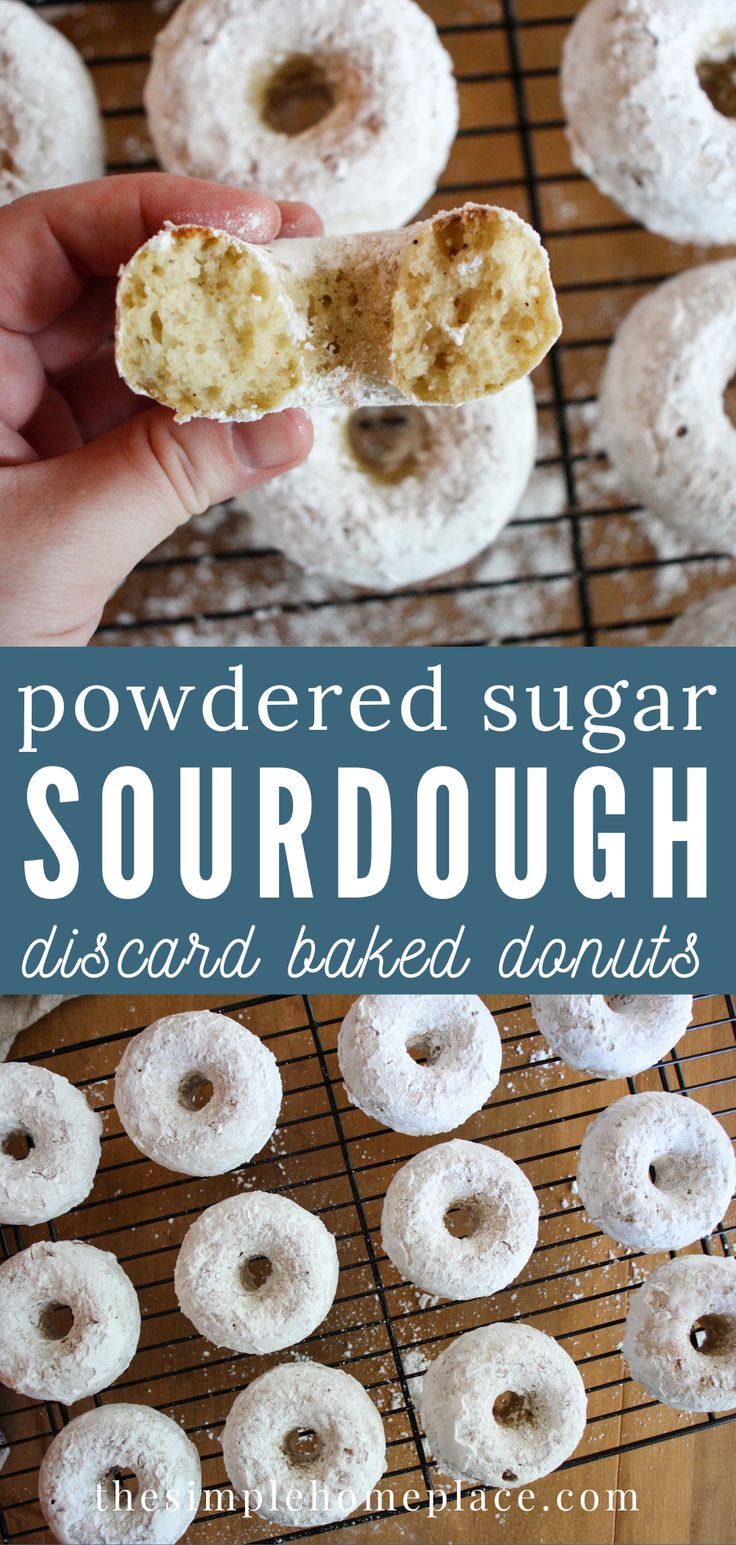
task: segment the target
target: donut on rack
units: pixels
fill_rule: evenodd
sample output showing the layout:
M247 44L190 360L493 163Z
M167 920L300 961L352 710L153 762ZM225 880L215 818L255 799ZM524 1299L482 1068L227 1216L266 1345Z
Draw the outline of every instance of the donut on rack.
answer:
M498 1323L468 1331L452 1342L431 1364L423 1380L420 1405L429 1446L440 1471L454 1478L500 1488L525 1486L554 1471L575 1450L585 1430L587 1405L584 1384L573 1360L554 1339L528 1325Z
M706 246L736 242L736 30L732 0L614 0L588 0L574 22L563 51L562 94L573 161L599 188L648 229L673 240Z
M688 608L670 627L658 642L669 647L727 647L736 645L736 585L732 585L708 595L705 599Z
M171 226L149 240L121 271L117 296L116 354L118 369L132 390L174 408L179 422L198 417L244 422L278 409L341 403L349 407L406 404L455 406L494 394L529 373L540 362L560 333L560 322L546 253L535 231L514 213L487 205L469 204L403 230L356 236L282 240L269 245L251 245L227 233L199 227Z
M581 1199L590 1218L619 1244L647 1251L680 1249L710 1234L722 1219L728 1207L736 1182L736 1161L728 1134L707 1108L691 1098L663 1092L646 1092L624 1097L598 1115L586 1130L578 1159L577 1180Z
M29 193L101 177L105 169L102 124L91 76L79 53L57 28L46 23L33 7L15 0L0 0L0 54L3 62L0 83L0 205Z
M89 1195L100 1160L101 1117L91 1109L83 1093L62 1077L45 1068L20 1062L0 1064L0 1224L30 1225L55 1219L81 1203Z
M202 1010L166 1016L139 1033L128 1044L116 1071L114 1100L122 1124L136 1148L167 1169L196 1176L223 1174L247 1162L266 1144L275 1129L282 1098L282 1086L276 1058L258 1037L226 1016Z
M360 587L386 590L417 583L461 566L491 544L517 509L534 465L537 435L536 411L532 386L526 378L485 400L448 410L417 407L320 408L314 411L314 450L304 464L265 488L256 487L234 501L236 508L254 517L259 537L305 569Z
M294 1345L309 1336L325 1318L335 1298L339 1269L335 1239L320 1219L285 1196L250 1192L211 1205L190 1227L179 1252L175 1272L175 1288L180 1307L200 1332L216 1345L243 1353L264 1354Z
M538 995L531 998L532 1009L539 1029L550 1048L567 1066L604 1078L631 1077L659 1062L680 1040L691 1022L693 1001L690 995L657 996L649 995Z
M383 1205L381 1227L384 1250L402 1275L425 1293L459 1301L488 1296L503 1289L518 1276L534 1250L538 1231L539 1208L533 1188L521 1169L503 1153L486 1145L458 1139L423 1150L400 1168L391 1181Z
M0 1321L0 1382L34 1400L57 1400L68 1405L108 1388L129 1365L138 1347L141 1319L136 1291L114 1255L74 1240L53 1242L40 1241L0 1264L0 1297L3 1306Z
M91 1409L74 1418L57 1433L46 1452L39 1473L39 1502L47 1523L61 1545L152 1545L174 1545L196 1517L201 1493L201 1472L198 1451L176 1422L149 1406L119 1403ZM117 1503L116 1479L130 1471L136 1485L119 1479L120 1494L127 1492L132 1505Z
M299 200L308 197L321 213L327 229L343 233L404 225L428 200L447 161L458 125L458 102L451 61L429 16L410 0L289 0L186 0L156 38L145 94L150 129L159 160L168 171L256 189L270 196Z
M693 268L658 287L635 305L619 330L603 371L599 399L599 437L625 487L637 501L691 539L694 534L713 550L736 554L736 433L725 408L725 392L736 370L736 259Z
M415 1135L452 1132L483 1107L499 1080L501 1064L501 1041L495 1021L479 997L443 995L432 996L366 995L356 1000L343 1020L337 1043L338 1061L349 1101L367 1115L395 1131Z
M310 1528L339 1521L358 1508L382 1476L387 1456L382 1419L367 1393L353 1375L312 1362L277 1365L258 1377L237 1397L226 1421L223 1437L224 1464L232 1484L241 1494L259 1492L261 1499L260 1515L282 1526Z
M689 1256L670 1260L657 1267L633 1295L627 1317L622 1350L632 1377L657 1399L670 1407L690 1412L714 1412L736 1409L736 1262L732 1258L709 1256Z

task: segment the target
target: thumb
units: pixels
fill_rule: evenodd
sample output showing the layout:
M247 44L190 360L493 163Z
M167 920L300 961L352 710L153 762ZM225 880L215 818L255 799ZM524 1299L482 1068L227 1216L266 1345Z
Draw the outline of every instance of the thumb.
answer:
M177 425L168 410L156 408L138 414L86 446L62 456L13 469L3 475L14 479L4 504L13 530L2 534L8 616L4 610L0 643L84 643L91 637L107 599L140 560L185 521L209 507L300 463L311 450L312 428L307 414L294 409L248 424L227 425L203 420ZM23 627L12 616L15 597L23 597ZM7 637L9 622L16 637Z

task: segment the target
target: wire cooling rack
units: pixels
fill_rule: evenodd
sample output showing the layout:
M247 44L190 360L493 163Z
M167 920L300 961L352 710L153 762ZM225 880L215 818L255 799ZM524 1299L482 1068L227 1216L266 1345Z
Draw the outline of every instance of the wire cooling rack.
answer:
M576 1154L589 1119L628 1087L573 1074L551 1056L535 1028L528 1001L488 997L505 1043L502 1079L488 1106L461 1129L468 1138L490 1140L522 1165L537 1192L542 1217L538 1247L518 1281L492 1299L457 1305L430 1299L403 1283L380 1247L382 1197L399 1164L427 1143L388 1132L348 1105L336 1062L336 1035L350 999L329 997L137 1000L121 997L70 1003L24 1034L15 1052L73 1079L104 1117L103 1162L90 1198L49 1228L7 1229L1 1235L5 1257L39 1238L78 1238L116 1253L138 1289L143 1317L141 1347L129 1369L95 1403L123 1400L155 1405L182 1424L200 1449L205 1488L227 1487L220 1445L222 1426L236 1393L270 1363L306 1356L349 1371L362 1382L384 1415L388 1448L384 1488L394 1488L397 1506L315 1530L289 1532L294 1539L349 1531L369 1521L389 1520L380 1539L422 1541L428 1490L443 1483L424 1445L415 1394L425 1365L455 1336L476 1325L515 1318L553 1334L577 1361L590 1397L586 1437L559 1478L538 1485L536 1494L553 1498L561 1483L574 1488L578 1467L733 1420L735 1415L687 1416L657 1404L627 1377L619 1349L630 1288L660 1259L622 1250L589 1224L574 1186ZM159 1014L198 1005L218 1008L262 1036L279 1060L286 1095L274 1140L258 1159L234 1175L198 1180L173 1175L142 1158L123 1133L112 1104L112 1076L129 1036ZM287 1195L321 1216L337 1238L341 1269L337 1299L322 1328L298 1348L274 1358L241 1357L216 1349L199 1337L177 1309L172 1277L177 1249L189 1225L203 1208L241 1188L254 1187ZM730 995L697 999L693 1029L659 1067L636 1079L636 1087L668 1090L701 1100L736 1136L736 1008ZM2 1540L43 1543L49 1539L37 1501L37 1471L44 1449L71 1413L55 1403L37 1404L0 1390L0 1422L11 1447L0 1481ZM277 1538L272 1525L217 1509L201 1515L185 1538L194 1545L240 1545ZM692 1248L716 1255L732 1254L736 1238L735 1205L713 1237ZM416 1489L422 1501L410 1518L397 1507L400 1494Z
M541 434L539 463L519 515L488 554L452 574L387 598L302 574L273 551L264 550L247 518L223 507L194 522L144 562L109 605L97 641L106 644L201 643L248 644L481 644L491 641L572 644L654 642L666 621L715 585L734 581L734 563L688 546L632 507L595 445L595 401L598 378L613 330L638 297L661 280L708 255L659 240L633 224L574 170L566 142L557 84L561 44L583 0L423 0L453 57L461 98L461 127L447 170L427 212L475 199L511 206L539 229L550 252L564 323L563 341L536 375ZM82 50L91 66L105 116L111 172L155 166L141 102L152 38L173 7L169 0L92 0L65 7L34 1Z

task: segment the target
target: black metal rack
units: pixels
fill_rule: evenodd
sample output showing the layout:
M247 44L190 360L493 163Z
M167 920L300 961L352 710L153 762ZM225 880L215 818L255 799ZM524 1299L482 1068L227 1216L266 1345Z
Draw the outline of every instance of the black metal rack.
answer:
M217 1002L217 1007L261 1034L279 1060L286 1093L279 1126L269 1148L241 1172L203 1181L169 1174L141 1157L121 1131L112 1102L112 1076L128 1037L144 1026L131 1020L127 998L103 1000L105 1033L89 1040L36 1027L29 1057L73 1078L104 1117L103 1161L92 1195L79 1209L45 1228L0 1230L5 1257L42 1237L80 1238L115 1252L137 1285L143 1316L141 1347L129 1370L94 1403L129 1400L155 1405L182 1423L201 1449L205 1487L227 1487L218 1437L235 1394L270 1362L306 1356L349 1370L366 1386L385 1416L389 1467L383 1485L396 1490L396 1508L289 1535L296 1540L398 1514L400 1493L415 1487L423 1500L413 1517L418 1539L429 1488L443 1484L423 1444L415 1387L424 1365L456 1335L476 1324L517 1317L555 1335L577 1360L589 1394L589 1426L579 1450L564 1468L566 1485L575 1485L574 1472L592 1462L731 1421L736 1415L687 1416L653 1402L627 1375L619 1350L628 1290L654 1262L613 1246L587 1219L574 1190L575 1157L590 1118L627 1088L574 1074L550 1056L537 1031L526 1000L490 999L504 1042L503 1078L487 1106L462 1129L467 1137L490 1140L519 1161L538 1192L541 1216L539 1245L519 1280L492 1299L457 1305L428 1299L402 1281L380 1247L380 1207L390 1177L421 1144L378 1127L347 1103L334 1047L345 999L294 997ZM323 1326L302 1345L273 1359L241 1357L209 1347L177 1310L173 1288L174 1253L194 1216L242 1184L285 1193L321 1215L337 1237L342 1273L335 1304ZM728 996L698 999L694 1027L673 1054L635 1082L638 1088L660 1088L701 1100L736 1135L736 1005ZM0 1423L10 1441L10 1456L0 1478L2 1540L37 1542L49 1539L37 1503L37 1470L42 1450L70 1413L53 1401L40 1406L5 1391L0 1402ZM214 1511L200 1518L187 1538L197 1542L272 1541L277 1535L265 1521ZM731 1256L736 1240L736 1206L700 1249Z
M149 557L108 608L97 640L102 644L205 643L246 644L392 643L397 644L589 644L653 642L670 618L713 586L734 578L733 562L664 537L653 546L651 526L632 505L596 450L591 431L598 375L614 328L639 295L674 272L704 258L701 252L669 245L634 225L574 169L567 149L557 83L560 48L582 0L423 0L454 57L461 95L461 129L433 209L472 199L509 204L535 223L550 251L564 322L563 339L536 377L542 435L537 474L516 520L482 559L430 584L382 597L306 576L262 545L244 516L199 521ZM172 7L145 0L88 0L67 8L35 0L78 45L92 67L107 124L111 172L154 167L141 99L151 39Z

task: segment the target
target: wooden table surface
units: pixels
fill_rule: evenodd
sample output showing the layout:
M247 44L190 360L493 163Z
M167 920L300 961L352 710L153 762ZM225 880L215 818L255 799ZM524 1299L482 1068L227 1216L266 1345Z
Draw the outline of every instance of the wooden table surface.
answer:
M589 1427L573 1463L535 1488L538 1511L530 1516L462 1513L432 1520L424 1513L362 1518L325 1536L357 1545L445 1545L501 1539L525 1545L584 1541L644 1545L736 1540L735 1427L726 1420L684 1416L655 1403L626 1374L619 1349L629 1293L654 1262L621 1249L589 1223L574 1189L576 1152L590 1116L626 1091L624 1083L605 1083L572 1073L548 1055L526 1002L489 997L504 1043L503 1075L490 1103L462 1129L466 1137L489 1139L520 1163L537 1190L542 1216L538 1248L517 1282L492 1299L462 1305L429 1300L403 1282L381 1249L379 1209L396 1166L427 1142L387 1132L348 1104L336 1064L336 1033L350 999L334 997L262 999L120 997L72 1000L22 1035L13 1053L50 1066L83 1088L104 1119L103 1162L88 1201L55 1224L61 1238L84 1238L118 1254L139 1291L144 1325L138 1355L103 1401L121 1399L153 1404L185 1424L201 1451L205 1487L226 1486L220 1443L222 1425L236 1393L269 1363L305 1355L348 1369L366 1385L385 1417L388 1446L387 1486L426 1494L417 1445L416 1384L427 1364L453 1337L476 1324L517 1316L556 1336L578 1362L589 1393ZM112 1075L130 1034L161 1014L198 1006L219 1007L266 1039L281 1065L285 1097L277 1132L263 1154L235 1175L199 1180L173 1175L143 1158L124 1135L112 1104ZM172 1283L176 1250L191 1221L204 1207L244 1186L279 1191L320 1213L337 1238L342 1273L336 1301L323 1327L301 1347L271 1359L234 1356L206 1344L178 1311ZM730 999L698 999L694 1027L680 1044L678 1058L637 1079L638 1088L686 1089L716 1112L732 1136L736 1135L736 1019ZM37 1466L61 1413L3 1390L0 1394L0 1423L12 1447L0 1480L0 1503L10 1539L24 1542L49 1540L36 1500ZM202 1515L186 1536L191 1545L225 1545L274 1539L274 1530L259 1519ZM736 1237L736 1206L708 1248L720 1255ZM40 1227L5 1233L10 1251L49 1234ZM636 1515L607 1499L619 1489L637 1489ZM555 1500L562 1486L573 1492L571 1513L558 1512Z
M558 67L562 43L582 0L425 0L425 6L443 32L460 83L461 129L431 211L471 199L505 204L537 224L549 249L565 327L553 369L548 362L535 374L541 431L537 469L518 516L488 553L459 570L387 598L303 573L258 541L247 518L222 508L196 520L151 555L109 603L97 641L103 644L188 643L261 644L440 644L488 642L639 643L655 641L665 622L714 586L734 582L735 563L710 557L707 534L690 545L637 513L597 448L595 413L596 386L612 332L637 298L659 280L709 255L670 244L640 229L574 170L566 143L559 96ZM41 5L89 59L105 116L111 170L155 166L141 102L151 42L173 7L169 0L95 0L51 8ZM333 516L326 496L325 520Z

